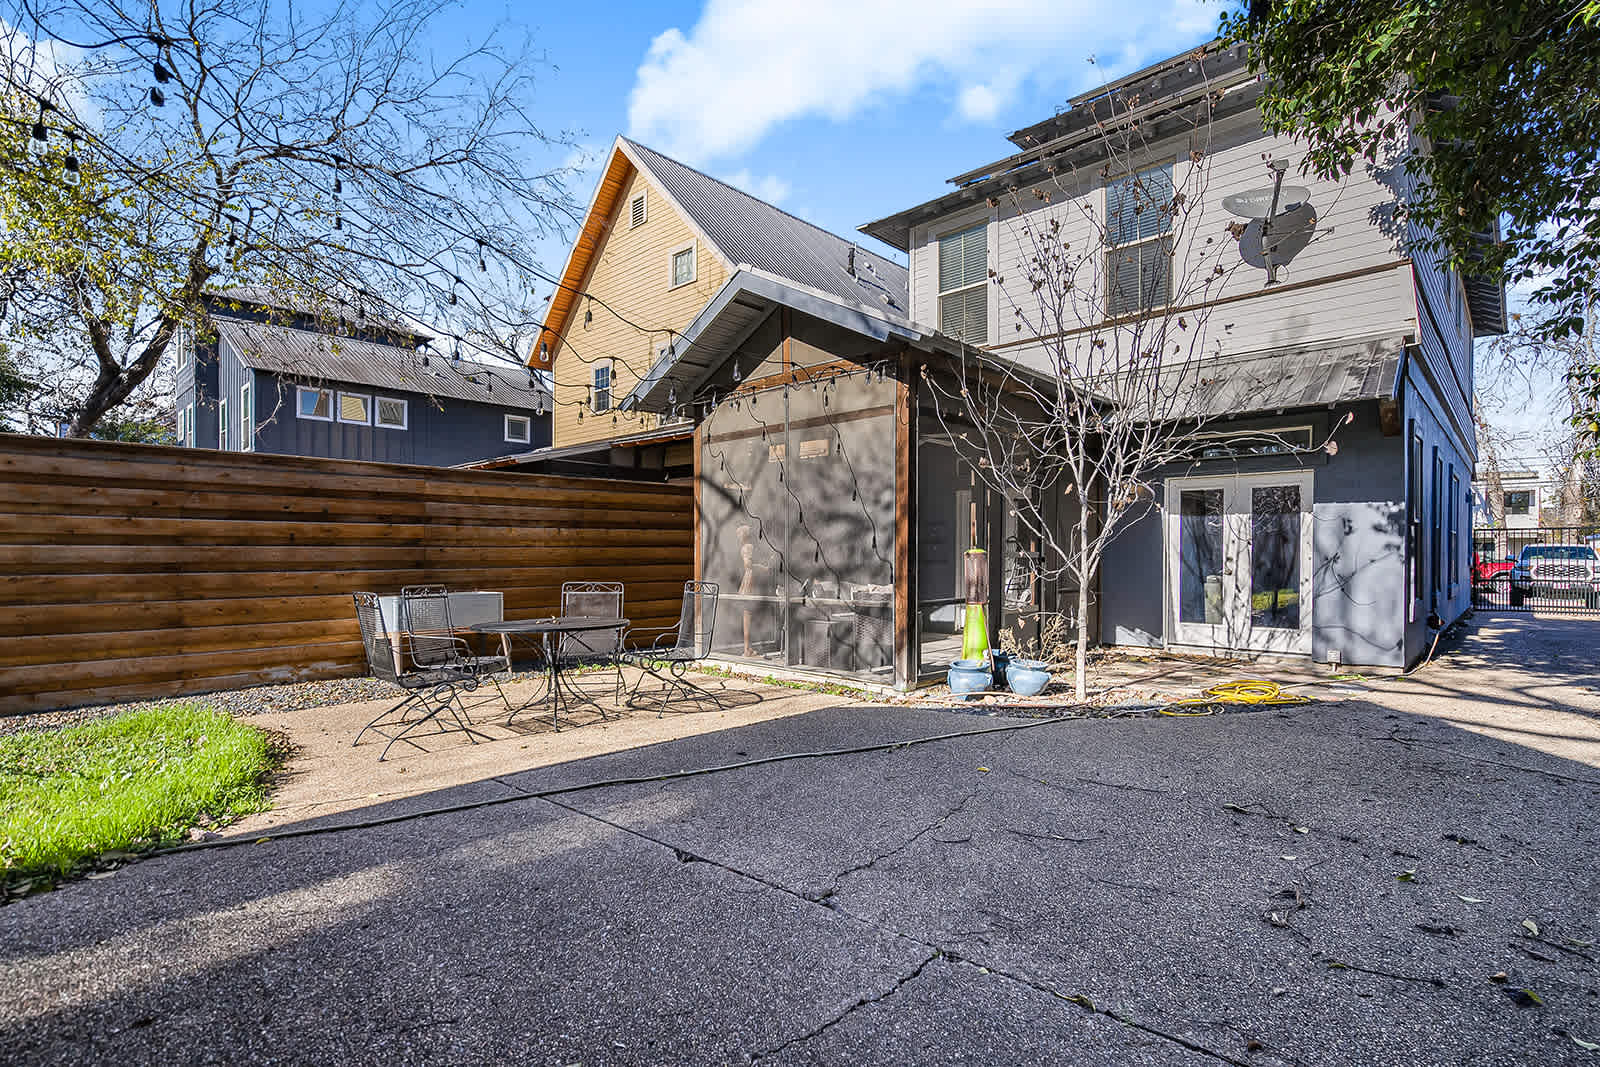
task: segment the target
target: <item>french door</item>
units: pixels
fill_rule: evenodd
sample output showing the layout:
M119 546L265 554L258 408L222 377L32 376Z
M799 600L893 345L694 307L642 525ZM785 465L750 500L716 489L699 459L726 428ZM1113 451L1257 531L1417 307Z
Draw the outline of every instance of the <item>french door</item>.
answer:
M1170 643L1219 651L1310 653L1312 610L1312 474L1308 473L1168 479L1165 540Z

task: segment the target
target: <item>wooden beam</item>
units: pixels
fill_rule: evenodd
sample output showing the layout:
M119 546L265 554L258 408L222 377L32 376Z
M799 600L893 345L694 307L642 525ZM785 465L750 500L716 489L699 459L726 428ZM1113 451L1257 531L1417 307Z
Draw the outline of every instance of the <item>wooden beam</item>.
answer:
M702 526L702 464L704 421L696 424L693 434L693 486L691 512L691 535L693 546L693 578L697 581L703 581Z
M894 664L895 687L905 690L915 686L919 671L916 577L916 497L915 466L917 377L911 353L907 350L900 353L894 410L895 428Z

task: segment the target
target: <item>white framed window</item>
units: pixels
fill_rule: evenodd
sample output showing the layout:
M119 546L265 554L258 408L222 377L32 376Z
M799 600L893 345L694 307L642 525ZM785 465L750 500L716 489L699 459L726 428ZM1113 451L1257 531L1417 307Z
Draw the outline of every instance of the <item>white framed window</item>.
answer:
M630 228L638 227L647 220L647 199L645 191L641 191L631 198L629 210Z
M240 448L244 451L254 451L254 415L252 382L247 378L240 387L239 411Z
M372 395L351 393L340 391L338 395L338 421L342 423L370 425L372 421Z
M675 288L695 282L697 274L696 244L691 241L672 250L669 255L669 288Z
M977 225L941 236L938 240L938 317L940 332L970 344L985 344L988 340L987 221Z
M333 394L331 390L299 386L297 390L297 404L296 411L299 418L321 421L333 421Z
M1174 186L1172 164L1162 164L1111 180L1106 187L1107 248L1107 311L1110 318L1166 307L1171 301L1172 243Z
M192 339L192 334L186 330L180 330L173 341L176 347L176 361L177 369L181 371L187 368L192 364L194 355Z
M182 443L189 447L195 447L195 420L194 405L191 403L186 405L184 417L184 427Z
M225 397L218 400L218 439L217 446L219 450L228 450L229 411L227 399Z
M381 427L405 430L408 426L408 402L403 399L379 396L376 400L376 424Z
M598 414L611 409L612 367L609 361L602 361L593 366L592 376L591 409Z
M526 444L531 443L531 420L529 416L506 414L504 418L504 440L511 443Z

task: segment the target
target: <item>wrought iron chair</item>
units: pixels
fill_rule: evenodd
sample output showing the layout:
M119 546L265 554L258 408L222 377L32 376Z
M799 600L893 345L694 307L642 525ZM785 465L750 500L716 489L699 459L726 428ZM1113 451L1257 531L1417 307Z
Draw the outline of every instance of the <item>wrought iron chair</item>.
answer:
M620 627L615 629L560 634L556 654L563 667L612 667L615 671L614 698L620 702L623 684L621 665L623 650L623 632ZM623 618L624 584L619 582L588 582L571 581L563 583L561 590L561 617Z
M461 689L472 690L479 685L476 673L457 667L438 666L424 667L409 655L408 641L402 632L399 647L391 640L383 621L378 594L358 591L353 596L370 674L408 692L402 701L373 718L358 734L352 745L358 745L367 730L389 739L378 759L383 762L393 744L400 740L426 752L410 735L431 722L437 728L429 733L465 732L473 743L489 737L471 728L459 695ZM408 716L412 710L420 712L415 718Z
M653 695L650 705L655 707L660 717L675 697L687 703L708 704L727 711L727 704L714 692L687 680L685 676L689 666L705 659L710 653L719 591L717 582L687 581L684 585L683 599L679 622L675 627L629 629L628 637L653 633L658 635L650 645L641 648L636 644L625 654L628 662L642 671L628 700L629 707L639 707L641 689L648 675L662 683L661 689Z
M406 634L411 660L420 667L460 670L492 683L509 713L512 707L496 675L510 672L510 656L506 654L496 656L474 654L465 640L456 635L450 614L448 589L441 585L415 585L402 588L400 598L402 625Z

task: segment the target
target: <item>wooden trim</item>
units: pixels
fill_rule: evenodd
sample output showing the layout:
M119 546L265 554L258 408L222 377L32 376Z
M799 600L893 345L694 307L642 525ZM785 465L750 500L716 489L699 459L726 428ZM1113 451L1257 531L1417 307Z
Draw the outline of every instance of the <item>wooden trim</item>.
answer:
M903 691L914 687L918 678L917 610L915 549L916 514L915 449L916 377L911 353L907 350L900 353L895 405L895 520L894 573L895 686Z
M1214 308L1257 297L1287 293L1327 284L1331 284L1398 269L1412 264L1410 257L1299 282L1280 285L1186 305L1164 308L1150 314L1126 316L1055 333L1040 335L988 346L986 351L995 351L1112 328L1149 318L1162 317Z

